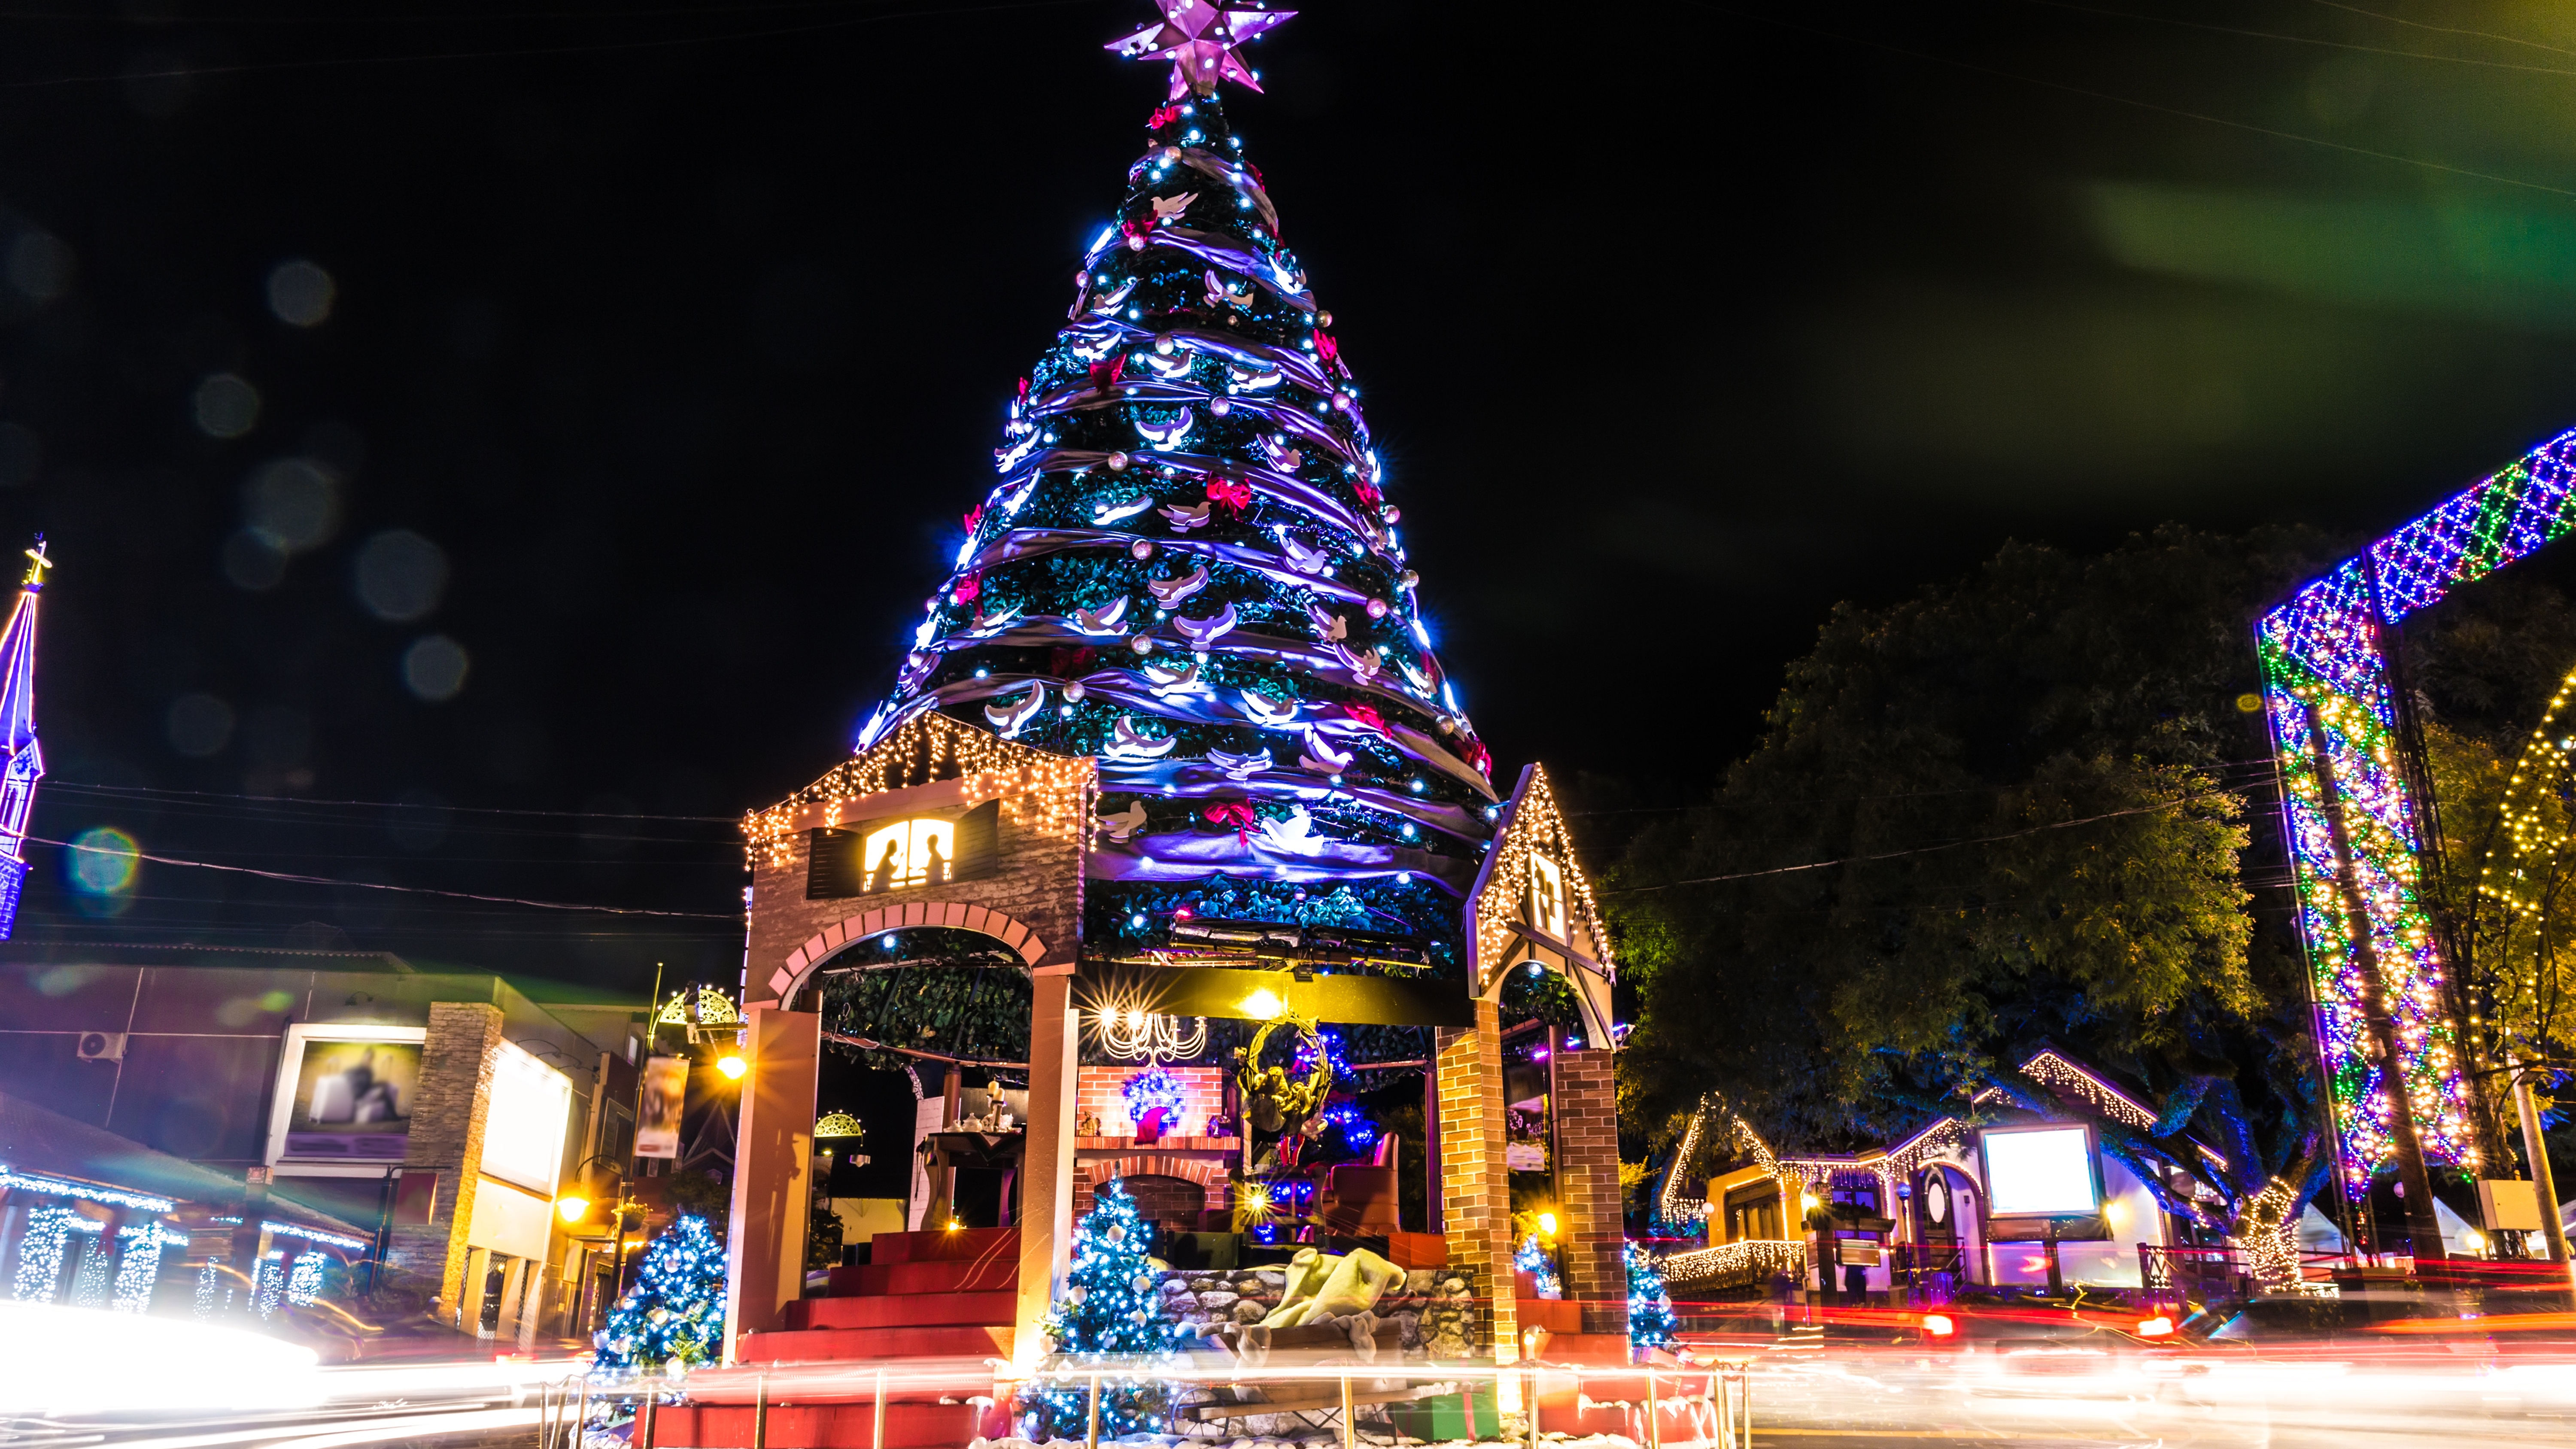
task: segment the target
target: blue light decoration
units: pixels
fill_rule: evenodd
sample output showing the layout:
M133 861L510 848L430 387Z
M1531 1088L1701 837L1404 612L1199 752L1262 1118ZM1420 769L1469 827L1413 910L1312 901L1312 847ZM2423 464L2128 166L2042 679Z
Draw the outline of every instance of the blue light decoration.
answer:
M1663 1275L1652 1256L1632 1239L1623 1243L1628 1296L1627 1313L1631 1348L1668 1349L1675 1340L1675 1321L1672 1304Z
M68 1208L48 1205L35 1208L28 1215L18 1243L18 1261L13 1283L13 1297L20 1301L50 1302L54 1296L75 1214Z
M165 1214L177 1210L174 1200L97 1184L85 1183L16 1171L0 1163L0 1187L31 1195L62 1197L108 1206L135 1209L152 1214ZM216 1219L217 1224L224 1224L226 1220Z
M1533 1292L1537 1298L1548 1300L1561 1299L1564 1293L1555 1260L1541 1234L1526 1234L1515 1253L1514 1264L1516 1270L1530 1274L1534 1284Z
M726 1268L724 1251L703 1216L681 1216L644 1250L635 1282L610 1311L605 1326L594 1335L594 1374L612 1379L665 1372L675 1364L682 1370L722 1357Z
M148 1309L158 1277L163 1249L173 1238L157 1223L128 1224L119 1230L117 1264L109 1306L115 1312L140 1313Z
M1150 1113L1160 1108L1167 1122L1172 1122L1183 1103L1183 1092L1178 1082L1159 1066L1150 1066L1145 1070L1129 1076L1120 1091L1132 1123L1142 1124Z
M285 1287L285 1300L293 1306L308 1306L315 1302L320 1292L327 1256L319 1252L305 1252L294 1257Z
M257 1265L253 1306L258 1317L263 1320L273 1318L283 1304L286 1288L286 1276L283 1250L272 1250L263 1256Z
M27 553L31 563L5 631L0 633L0 940L11 936L27 867L23 852L38 781L45 772L35 726L33 692L38 597L44 588L43 573L50 565L41 533Z
M1343 1100L1328 1107L1322 1114L1324 1118L1340 1127L1345 1145L1354 1152L1369 1152L1380 1138L1379 1128L1361 1109L1355 1101Z
M1066 1284L1043 1326L1053 1350L1021 1397L1028 1439L1079 1437L1086 1432L1091 1375L1100 1374L1099 1434L1102 1438L1139 1432L1160 1432L1167 1423L1172 1395L1152 1371L1169 1360L1175 1329L1163 1312L1159 1272L1149 1258L1151 1230L1121 1179L1111 1179L1095 1195L1095 1205L1075 1227Z
M201 1322L209 1320L218 1309L217 1292L220 1280L217 1264L212 1259L201 1264L194 1295L194 1318ZM229 1307L229 1293L227 1293L222 1307Z
M2342 1170L2356 1188L2392 1155L2392 1085L2370 1046L2360 946L2366 939L2379 964L2405 1094L2425 1158L2476 1166L2475 1126L2449 983L2421 888L2419 807L2400 761L2397 708L2386 645L2387 631L2452 591L2522 558L2576 527L2576 431L2561 436L2377 541L2261 619L2256 635L2265 675L2264 701L2283 779L2300 917L2315 971L2321 1048L2329 1071ZM2348 912L2319 759L2333 776L2361 908L2359 922Z
M1251 84L1237 47L1289 14L1161 0L1163 18L1110 48L1173 65L1178 91L1152 111L1115 219L1081 256L1068 319L1005 404L991 492L961 514L962 538L941 548L948 576L927 594L890 692L854 736L866 752L932 712L1052 753L1097 760L1099 840L1085 861L1083 941L1110 951L1167 950L1176 910L1228 882L1349 892L1357 925L1419 940L1434 969L1462 966L1461 909L1493 834L1491 759L1437 654L1352 371L1216 91L1219 79Z
M102 1225L89 1219L75 1218L70 1227L83 1237L73 1243L69 1250L79 1258L69 1299L72 1307L98 1309L107 1307L110 1290L110 1247Z

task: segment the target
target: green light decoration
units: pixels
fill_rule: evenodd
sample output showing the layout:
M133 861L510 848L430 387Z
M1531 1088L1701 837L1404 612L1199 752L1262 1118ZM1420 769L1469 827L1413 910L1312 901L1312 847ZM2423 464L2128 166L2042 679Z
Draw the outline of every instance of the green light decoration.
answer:
M847 1112L837 1110L826 1114L817 1121L814 1130L814 1137L818 1140L836 1138L855 1138L863 1136L863 1126L859 1120Z
M2446 967L2422 897L2418 808L2397 744L2398 713L2383 639L2402 619L2563 536L2576 521L2576 436L2568 432L2378 541L2262 618L2257 627L2267 713L2285 786L2286 821L2303 929L2315 973L2321 1046L2330 1074L2343 1172L2357 1186L2393 1154L2394 1094L2372 1048L2362 944L2377 961L2404 1092L2426 1159L2477 1166L2476 1134ZM2345 881L2325 788L2331 774L2353 879Z

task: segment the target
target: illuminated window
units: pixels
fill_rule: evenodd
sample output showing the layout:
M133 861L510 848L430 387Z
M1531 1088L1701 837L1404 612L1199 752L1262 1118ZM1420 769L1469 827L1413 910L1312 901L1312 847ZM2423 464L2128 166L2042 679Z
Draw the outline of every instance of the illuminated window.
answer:
M862 836L861 864L864 893L949 880L956 858L956 827L954 821L917 819L893 822Z
M1529 920L1532 928L1560 942L1566 938L1565 918L1566 914L1565 888L1562 870L1558 864L1543 856L1533 854L1530 858L1530 895Z

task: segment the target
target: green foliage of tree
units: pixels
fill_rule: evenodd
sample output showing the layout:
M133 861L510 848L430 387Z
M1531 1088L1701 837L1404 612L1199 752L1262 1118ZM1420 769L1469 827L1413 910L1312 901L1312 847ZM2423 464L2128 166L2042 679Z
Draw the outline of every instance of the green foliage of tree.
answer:
M2048 547L2013 543L1969 576L1886 608L1836 607L1811 654L1793 664L1759 742L1703 807L1636 840L1607 893L1641 1010L1622 1068L1623 1106L1665 1120L1716 1093L1780 1146L1812 1147L1901 1128L1993 1084L2023 1095L2012 1066L2050 1041L2167 1091L2197 1082L2193 1102L2231 1110L2266 1166L2306 1171L2316 1158L2311 1099L2295 1041L2306 1031L2299 958L2286 918L2258 936L2245 877L2249 806L2270 781L2264 724L2239 701L2261 686L2250 630L2257 614L2339 552L2321 540L2283 534L2223 539L2169 526L2090 560Z

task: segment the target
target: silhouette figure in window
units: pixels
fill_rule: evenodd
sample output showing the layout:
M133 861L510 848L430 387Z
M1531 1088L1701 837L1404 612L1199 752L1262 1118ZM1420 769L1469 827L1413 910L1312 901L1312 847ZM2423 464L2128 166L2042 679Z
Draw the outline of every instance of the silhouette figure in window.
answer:
M925 840L925 883L934 887L945 882L947 862L943 856L938 838L934 836Z
M884 852L870 874L867 889L870 893L888 890L892 886L901 844L899 840L889 839Z

